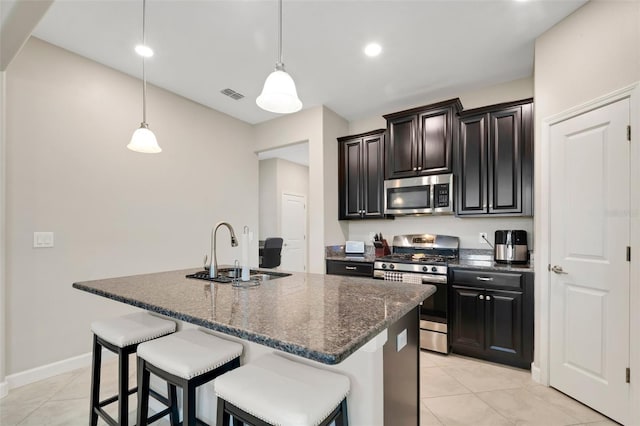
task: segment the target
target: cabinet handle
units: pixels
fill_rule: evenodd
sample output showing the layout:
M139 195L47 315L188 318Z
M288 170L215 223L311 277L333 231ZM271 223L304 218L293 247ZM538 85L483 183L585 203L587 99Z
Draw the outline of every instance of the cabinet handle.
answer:
M484 300L484 296L483 295L479 295L479 299L482 300Z
M422 167L421 166L417 168L418 171L422 170Z
M417 167L413 167L413 171L417 171Z
M486 297L487 302L488 301L492 300L491 299L491 298L488 294Z
M358 268L354 266L345 266L345 269L348 270L355 270Z
M491 277L477 277L475 278L479 281L493 281L493 278Z

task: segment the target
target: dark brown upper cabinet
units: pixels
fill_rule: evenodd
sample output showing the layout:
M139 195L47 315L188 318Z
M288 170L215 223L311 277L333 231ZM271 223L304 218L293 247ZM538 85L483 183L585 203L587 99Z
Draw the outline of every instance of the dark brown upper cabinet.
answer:
M387 128L389 139L386 149L386 179L448 173L452 172L452 147L457 133L457 114L463 108L460 99L456 98L434 104L383 116L387 121Z
M339 152L339 219L367 219L384 217L384 159L385 129L381 129L365 133L338 138Z
M501 104L460 112L458 137L454 152L457 161L455 180L457 184L456 215L490 215L531 216L533 212L533 108L532 98L519 101Z

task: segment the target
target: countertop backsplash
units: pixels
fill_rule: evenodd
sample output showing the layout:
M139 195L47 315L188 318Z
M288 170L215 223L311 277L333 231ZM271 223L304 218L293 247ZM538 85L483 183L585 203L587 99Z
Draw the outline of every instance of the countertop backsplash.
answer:
M479 242L479 232L486 232L488 240L493 243L495 231L505 229L521 229L527 231L528 245L530 250L534 249L533 218L529 217L472 218L460 218L453 215L436 215L432 216L417 216L397 217L393 220L359 220L349 221L348 239L363 241L367 244L372 244L373 235L381 232L391 246L394 235L424 233L457 236L460 240L460 249L487 249L491 251L491 247L486 243Z

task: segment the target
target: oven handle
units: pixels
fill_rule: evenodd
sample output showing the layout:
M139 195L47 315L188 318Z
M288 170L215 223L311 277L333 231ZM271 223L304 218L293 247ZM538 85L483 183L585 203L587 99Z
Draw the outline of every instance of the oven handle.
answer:
M431 283L440 284L447 284L448 280L446 275L423 275L422 279L422 283L425 284L433 284Z
M493 278L491 277L477 277L475 278L479 281L493 281Z

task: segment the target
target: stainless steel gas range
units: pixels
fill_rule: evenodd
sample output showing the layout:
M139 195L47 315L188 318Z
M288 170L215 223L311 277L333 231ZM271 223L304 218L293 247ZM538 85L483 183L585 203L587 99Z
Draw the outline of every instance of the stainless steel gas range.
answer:
M459 238L451 236L423 234L394 235L391 255L377 258L374 263L374 278L395 281L435 285L437 292L424 301L420 309L420 348L448 354L448 301L447 297L448 289L448 261L457 260L459 255Z

